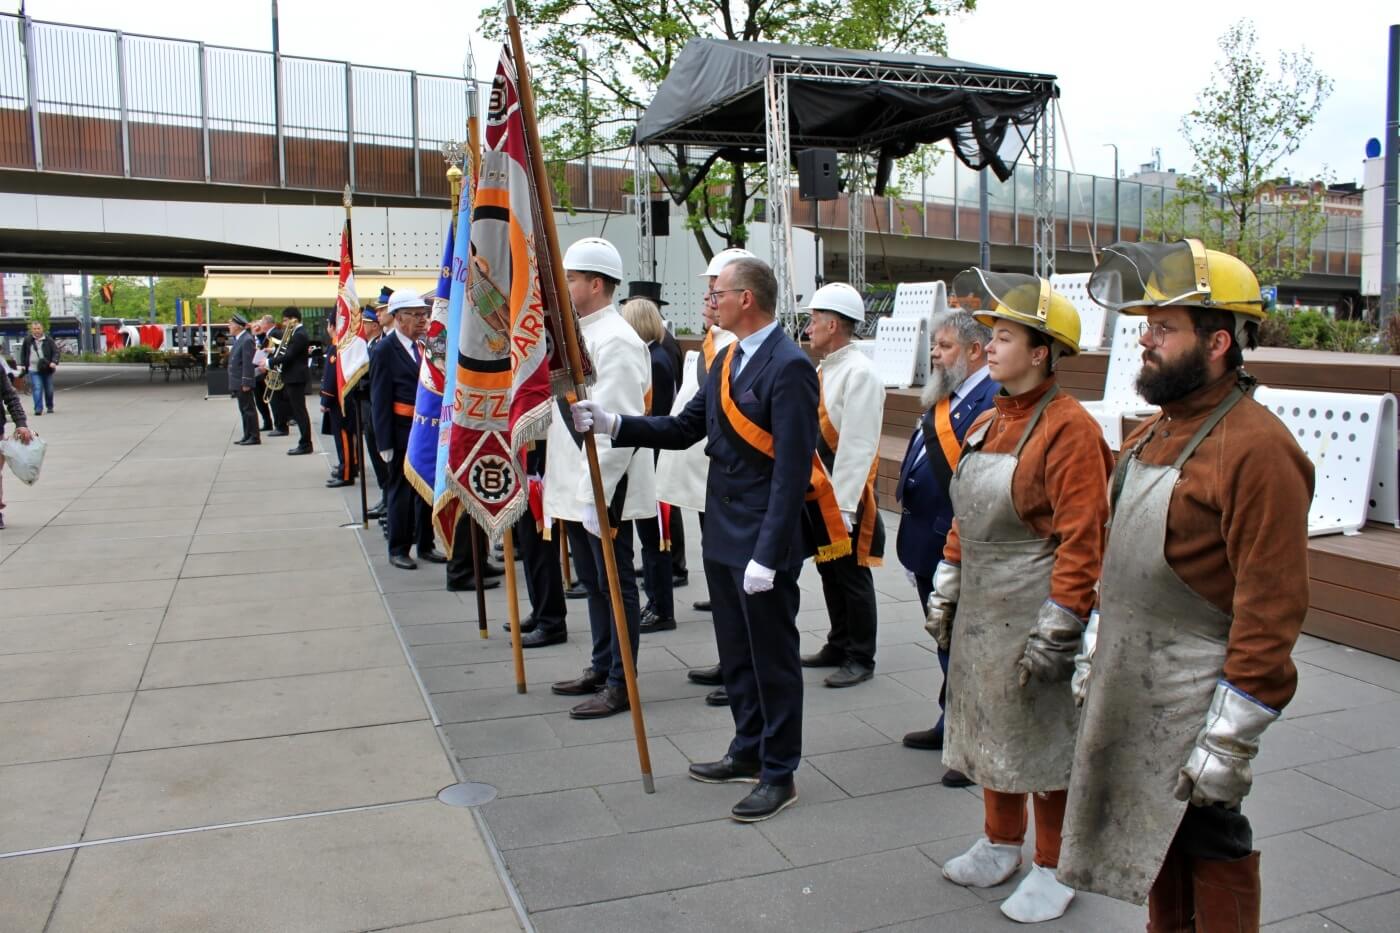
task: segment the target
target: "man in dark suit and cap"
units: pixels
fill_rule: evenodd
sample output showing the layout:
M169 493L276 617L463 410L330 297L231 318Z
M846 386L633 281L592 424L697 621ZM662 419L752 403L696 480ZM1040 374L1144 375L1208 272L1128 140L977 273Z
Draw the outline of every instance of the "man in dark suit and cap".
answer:
M235 312L230 316L229 329L234 338L227 360L228 389L237 402L242 428L242 437L234 443L245 446L260 444L257 413L253 398L257 375L253 360L256 349L256 342L246 319L241 313Z

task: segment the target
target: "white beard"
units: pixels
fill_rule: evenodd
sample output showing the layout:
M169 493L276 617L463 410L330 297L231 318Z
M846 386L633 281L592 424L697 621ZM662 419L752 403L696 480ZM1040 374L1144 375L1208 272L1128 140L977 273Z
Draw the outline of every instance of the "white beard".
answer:
M968 376L968 366L965 358L961 358L952 367L946 367L935 363L930 368L929 378L921 392L921 404L925 410L931 409L937 404L950 396Z

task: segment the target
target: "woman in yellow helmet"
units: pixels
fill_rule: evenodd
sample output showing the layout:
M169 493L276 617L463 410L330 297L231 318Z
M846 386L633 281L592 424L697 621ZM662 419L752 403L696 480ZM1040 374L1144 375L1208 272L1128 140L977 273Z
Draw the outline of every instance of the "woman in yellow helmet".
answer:
M994 331L987 353L991 376L1004 388L970 430L951 487L955 518L928 604L929 627L942 646L951 643L943 765L962 771L984 787L985 833L968 851L944 864L943 876L963 886L992 887L1017 873L1027 826L1027 795L1035 794L1036 848L1032 869L1000 909L1014 921L1039 922L1062 916L1075 893L1054 878L1078 720L1069 684L1100 569L1112 457L1097 423L1074 398L1059 389L1052 371L1057 357L1078 352L1079 318L1073 306L1039 277L970 270L958 275L951 286L958 304Z

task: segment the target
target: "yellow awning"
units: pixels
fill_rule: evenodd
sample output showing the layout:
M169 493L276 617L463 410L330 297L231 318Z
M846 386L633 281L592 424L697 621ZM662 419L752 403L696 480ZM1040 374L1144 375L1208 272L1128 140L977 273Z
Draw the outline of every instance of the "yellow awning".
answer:
M206 285L200 297L232 308L269 307L329 308L335 305L338 280L334 275L318 274L227 273L211 271L206 278ZM363 306L377 300L382 287L387 286L392 290L406 288L427 295L436 289L438 280L434 272L415 271L397 275L375 274L356 275L356 290Z

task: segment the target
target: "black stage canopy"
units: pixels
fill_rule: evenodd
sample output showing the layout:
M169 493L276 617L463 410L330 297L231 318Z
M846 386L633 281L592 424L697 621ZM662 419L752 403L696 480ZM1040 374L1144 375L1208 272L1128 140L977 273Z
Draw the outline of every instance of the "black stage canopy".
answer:
M919 144L949 140L961 161L975 171L987 166L1004 182L1030 139L1047 104L1060 93L1053 76L1003 70L939 57L700 38L686 44L639 122L636 139L643 145L719 148L744 161L761 161L768 144L765 118L767 77L771 72L786 81L790 151L815 148L878 153L883 163L910 153Z

